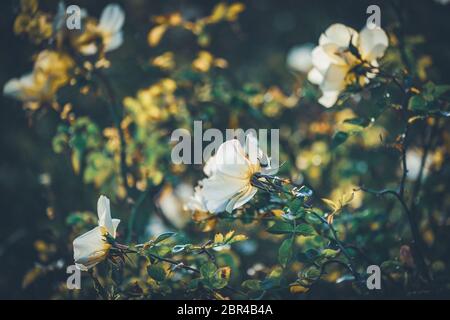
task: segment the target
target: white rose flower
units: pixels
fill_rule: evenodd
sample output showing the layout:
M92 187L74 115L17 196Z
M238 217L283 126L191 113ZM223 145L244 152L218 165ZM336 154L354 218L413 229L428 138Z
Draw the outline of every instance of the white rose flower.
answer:
M94 30L89 30L88 34L98 34L102 39L105 53L119 48L123 42L123 34L122 29L125 19L125 13L119 5L115 4L110 4L105 7L101 14L100 19L98 23L93 29ZM79 50L85 55L91 55L97 53L98 49L96 43L91 43L84 45Z
M74 253L74 260L77 267L82 270L85 271L93 267L106 258L111 246L106 240L106 236L108 235L115 239L116 235L116 230L120 220L111 218L110 206L110 202L108 198L104 196L100 196L97 204L98 218L98 226L82 235L78 237L73 241Z
M373 71L369 72L368 70L378 66L377 60L383 56L388 46L388 38L385 32L380 28L371 29L365 28L359 33L353 29L342 24L333 24L319 37L319 44L312 52L312 58L313 68L308 75L308 80L313 83L318 85L322 91L322 96L319 100L319 103L326 107L332 107L336 102L340 94L348 85L356 83L362 86L366 85L375 75ZM360 73L356 73L356 67L360 65L367 70Z
M255 173L271 174L275 171L270 166L270 162L267 156L258 148L256 138L250 135L246 137L246 144L245 149L237 139L230 140L223 143L218 149L216 154L208 160L205 166L205 173L208 177L199 183L200 188L196 192L198 203L204 206L209 212L214 213L225 211L230 212L248 202L257 193L257 188L252 185L251 180Z
M314 48L314 44L309 43L294 47L289 51L287 58L287 63L288 67L294 70L298 71L302 73L307 73L311 70L313 66L312 59L312 52Z

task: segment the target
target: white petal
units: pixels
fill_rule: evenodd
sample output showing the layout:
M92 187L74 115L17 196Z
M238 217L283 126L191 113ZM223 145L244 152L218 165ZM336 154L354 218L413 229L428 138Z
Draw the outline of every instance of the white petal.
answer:
M287 58L287 65L292 69L305 73L309 72L313 66L312 61L312 51L314 47L313 45L308 43L303 45L292 48L289 52Z
M332 63L333 62L329 54L326 53L323 47L319 46L312 51L312 61L315 69L316 69L322 74L326 72L326 71Z
M105 52L113 51L114 50L121 46L123 42L123 35L122 31L120 31L118 32L113 34L111 38L109 39L105 45Z
M30 73L25 75L18 79L16 78L9 80L4 86L3 90L3 94L22 101L31 100L33 97L27 95L26 89L33 87L34 81L34 73Z
M312 83L318 85L320 85L323 81L324 78L322 74L319 70L314 68L308 74L308 80Z
M204 167L203 170L204 174L209 177L210 176L215 172L217 171L216 159L215 156L211 156L206 162Z
M116 236L116 234L117 228L120 222L120 219L112 219L113 229L113 233L112 235L114 239Z
M73 241L74 253L74 260L77 265L83 270L90 268L94 266L105 258L108 251L110 247L110 245L106 243L104 236L104 227L99 226L91 230L78 237Z
M94 43L91 43L84 45L79 48L80 52L84 55L92 55L96 53L98 49L96 44Z
M249 185L249 180L241 179L225 175L220 173L217 173L211 177L207 179L203 180L203 187L201 190L201 196L205 204L208 211L214 213L221 212L225 210L229 201L243 190Z
M186 204L186 209L193 211L208 211L204 202L204 200L201 194L202 190L200 186L196 186L195 188L194 195L190 198Z
M382 57L389 44L388 35L380 28L370 29L366 27L360 33L359 50L363 59L370 62L371 61Z
M253 198L257 191L257 188L250 186L247 187L247 188L242 191L237 195L230 200L226 207L226 211L230 213L232 212L232 210L236 209L242 206Z
M341 47L348 47L350 43L350 39L355 46L357 44L358 34L354 29L349 27L342 24L337 23L332 25L320 36L319 40L319 44L322 45L329 43L334 43Z
M324 91L322 96L318 101L319 103L325 107L328 108L333 107L336 102L339 96L340 92L338 91L326 91L325 93Z
M257 137L252 133L253 134L248 134L246 135L244 151L250 163L254 164L258 164L259 159L265 158L263 151L259 148L258 143Z
M99 24L98 26L101 31L106 32L113 34L117 32L122 28L125 18L124 12L119 5L115 4L109 4L103 11L101 15Z
M111 217L110 204L110 200L105 196L101 195L98 200L97 206L97 210L99 219L99 226L101 226L105 227L110 235L114 238L115 238L115 230L113 222Z
M345 79L349 70L347 66L336 65L332 64L328 69L324 76L324 79L320 87L321 87L322 91L341 91L346 88L346 83Z
M216 168L216 173L220 172L231 177L242 179L249 178L252 169L251 164L246 157L245 151L237 139L233 139L225 142L219 147L215 156Z

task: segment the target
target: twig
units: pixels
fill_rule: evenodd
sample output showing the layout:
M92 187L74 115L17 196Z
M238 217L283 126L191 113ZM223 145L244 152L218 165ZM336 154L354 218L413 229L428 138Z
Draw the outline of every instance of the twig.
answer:
M136 217L142 204L145 200L149 193L150 189L151 188L147 188L144 192L143 191L134 205L131 212L128 223L127 238L127 243L128 243L132 240L132 236Z
M103 299L107 300L108 298L106 291L103 287L100 282L94 274L94 273L93 269L90 269L89 272L88 272L94 284L94 288L99 296Z
M412 208L412 211L414 211L416 204L416 198L419 193L422 184L422 180L425 167L430 148L439 125L439 118L436 118L434 123L424 143L424 149L422 157L418 176L414 186L411 199L411 203L410 207Z
M373 194L377 196L391 195L395 196L401 205L405 212L407 216L411 231L412 237L412 246L416 249L412 252L415 253L415 259L418 263L419 269L421 274L430 282L430 275L420 245L420 234L418 226L413 216L411 211L408 207L403 197L396 191L388 189L378 191L370 189L363 187L358 188L353 191L364 191Z
M347 267L355 277L355 278L358 282L361 278L360 276L354 267L352 263L353 259L346 249L345 247L339 239L336 231L332 225L333 224L329 224L327 220L315 212L313 211L309 211L318 218L332 233L334 240L343 254L344 254L348 261L348 263Z
M127 193L127 196L131 196L132 190L128 185L127 179L128 173L128 168L126 162L126 145L125 136L122 127L121 128L122 112L117 112L117 105L118 107L116 96L114 92L113 88L109 80L100 70L96 70L95 73L100 80L103 85L107 95L109 102L108 106L109 106L110 113L114 123L114 125L118 131L120 143L120 167L122 180Z

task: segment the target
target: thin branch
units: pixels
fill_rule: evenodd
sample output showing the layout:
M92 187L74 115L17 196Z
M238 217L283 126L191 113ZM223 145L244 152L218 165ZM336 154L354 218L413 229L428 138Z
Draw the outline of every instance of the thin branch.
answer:
M415 254L415 259L418 263L419 269L422 275L430 282L430 276L426 262L423 254L421 249L420 234L418 226L415 220L411 211L407 205L403 197L396 191L388 189L378 191L370 189L363 187L358 188L353 191L364 191L373 194L377 196L391 195L395 196L401 205L407 216L412 236L412 246L416 249L413 251Z
M132 190L128 185L127 179L128 173L128 168L126 162L126 144L124 132L121 126L122 116L122 112L117 111L118 107L117 100L114 90L109 80L100 70L96 70L95 73L100 80L103 85L107 95L109 102L108 106L109 106L110 113L114 123L114 125L118 131L120 143L120 167L122 180L127 193L127 196L131 196Z
M332 225L333 224L329 224L327 220L315 212L313 211L309 211L318 218L332 233L334 240L337 244L342 253L344 254L348 261L348 263L347 267L355 277L355 278L358 282L361 278L360 276L354 267L352 263L353 259L346 249L345 247L339 239L336 231Z
M143 191L134 205L131 212L128 223L127 238L127 243L128 243L132 240L132 236L135 222L136 218L137 215L141 206L149 194L150 188L147 188L144 192Z
M416 205L416 199L420 191L420 190L422 183L423 174L424 172L427 159L433 140L438 128L440 119L437 118L429 131L429 133L426 138L424 144L424 149L422 157L418 176L414 186L411 199L411 203L410 207L411 207L413 212Z

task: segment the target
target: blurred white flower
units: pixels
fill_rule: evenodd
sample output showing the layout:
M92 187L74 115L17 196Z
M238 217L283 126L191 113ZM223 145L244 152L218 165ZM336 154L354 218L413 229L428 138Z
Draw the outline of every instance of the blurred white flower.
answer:
M252 176L256 173L272 174L274 170L270 166L270 162L267 156L258 147L256 137L247 134L245 146L244 148L237 139L230 140L223 143L218 149L216 154L208 160L205 166L205 174L209 177L200 181L196 194L199 205L204 206L209 212L214 213L225 211L230 212L248 202L255 194L258 189L251 184Z
M147 225L145 229L145 236L149 238L166 232L169 232L170 230L164 223L160 217L155 215L152 215L149 219Z
M181 183L174 189L170 186L166 186L162 191L157 200L157 203L165 217L177 228L180 229L184 228L186 224L190 221L190 214L186 207L186 205L190 200L193 195L193 186L186 183Z
M93 267L106 258L111 246L106 240L106 236L108 235L115 239L116 235L116 230L120 220L111 218L110 206L110 202L108 198L102 195L98 200L97 206L98 216L98 226L78 237L73 241L74 253L74 260L77 267L82 270L85 271Z
M86 38L92 37L93 34L101 37L104 50L106 52L114 50L121 46L123 42L123 34L122 29L125 19L125 13L119 5L115 4L110 4L105 7L101 14L98 24L86 30L86 34L81 37L82 41ZM91 55L98 52L97 44L93 42L89 42L89 43L80 47L80 51L85 55Z
M312 61L314 68L308 73L308 80L313 83L318 85L322 91L322 96L319 100L319 103L326 107L332 107L336 102L341 92L350 84L358 84L362 86L366 85L375 75L373 69L378 67L377 59L381 58L384 54L388 46L388 38L385 32L380 28L371 29L365 28L359 33L353 29L342 24L333 24L319 37L319 45L312 51Z
M69 71L73 66L74 62L68 55L50 50L43 50L38 55L34 64L33 71L19 78L15 78L10 80L4 85L3 94L26 103L41 102L47 102L52 101L55 97L57 90L68 82L69 78Z
M413 181L417 180L419 175L422 161L423 153L417 149L409 149L406 154L407 170L408 170L407 175L407 179ZM422 176L422 180L428 176L432 162L430 155L426 159L424 166Z
M292 69L303 73L307 73L311 70L313 66L312 59L312 52L314 48L314 44L309 43L293 47L289 52L287 58L287 63L288 67Z

